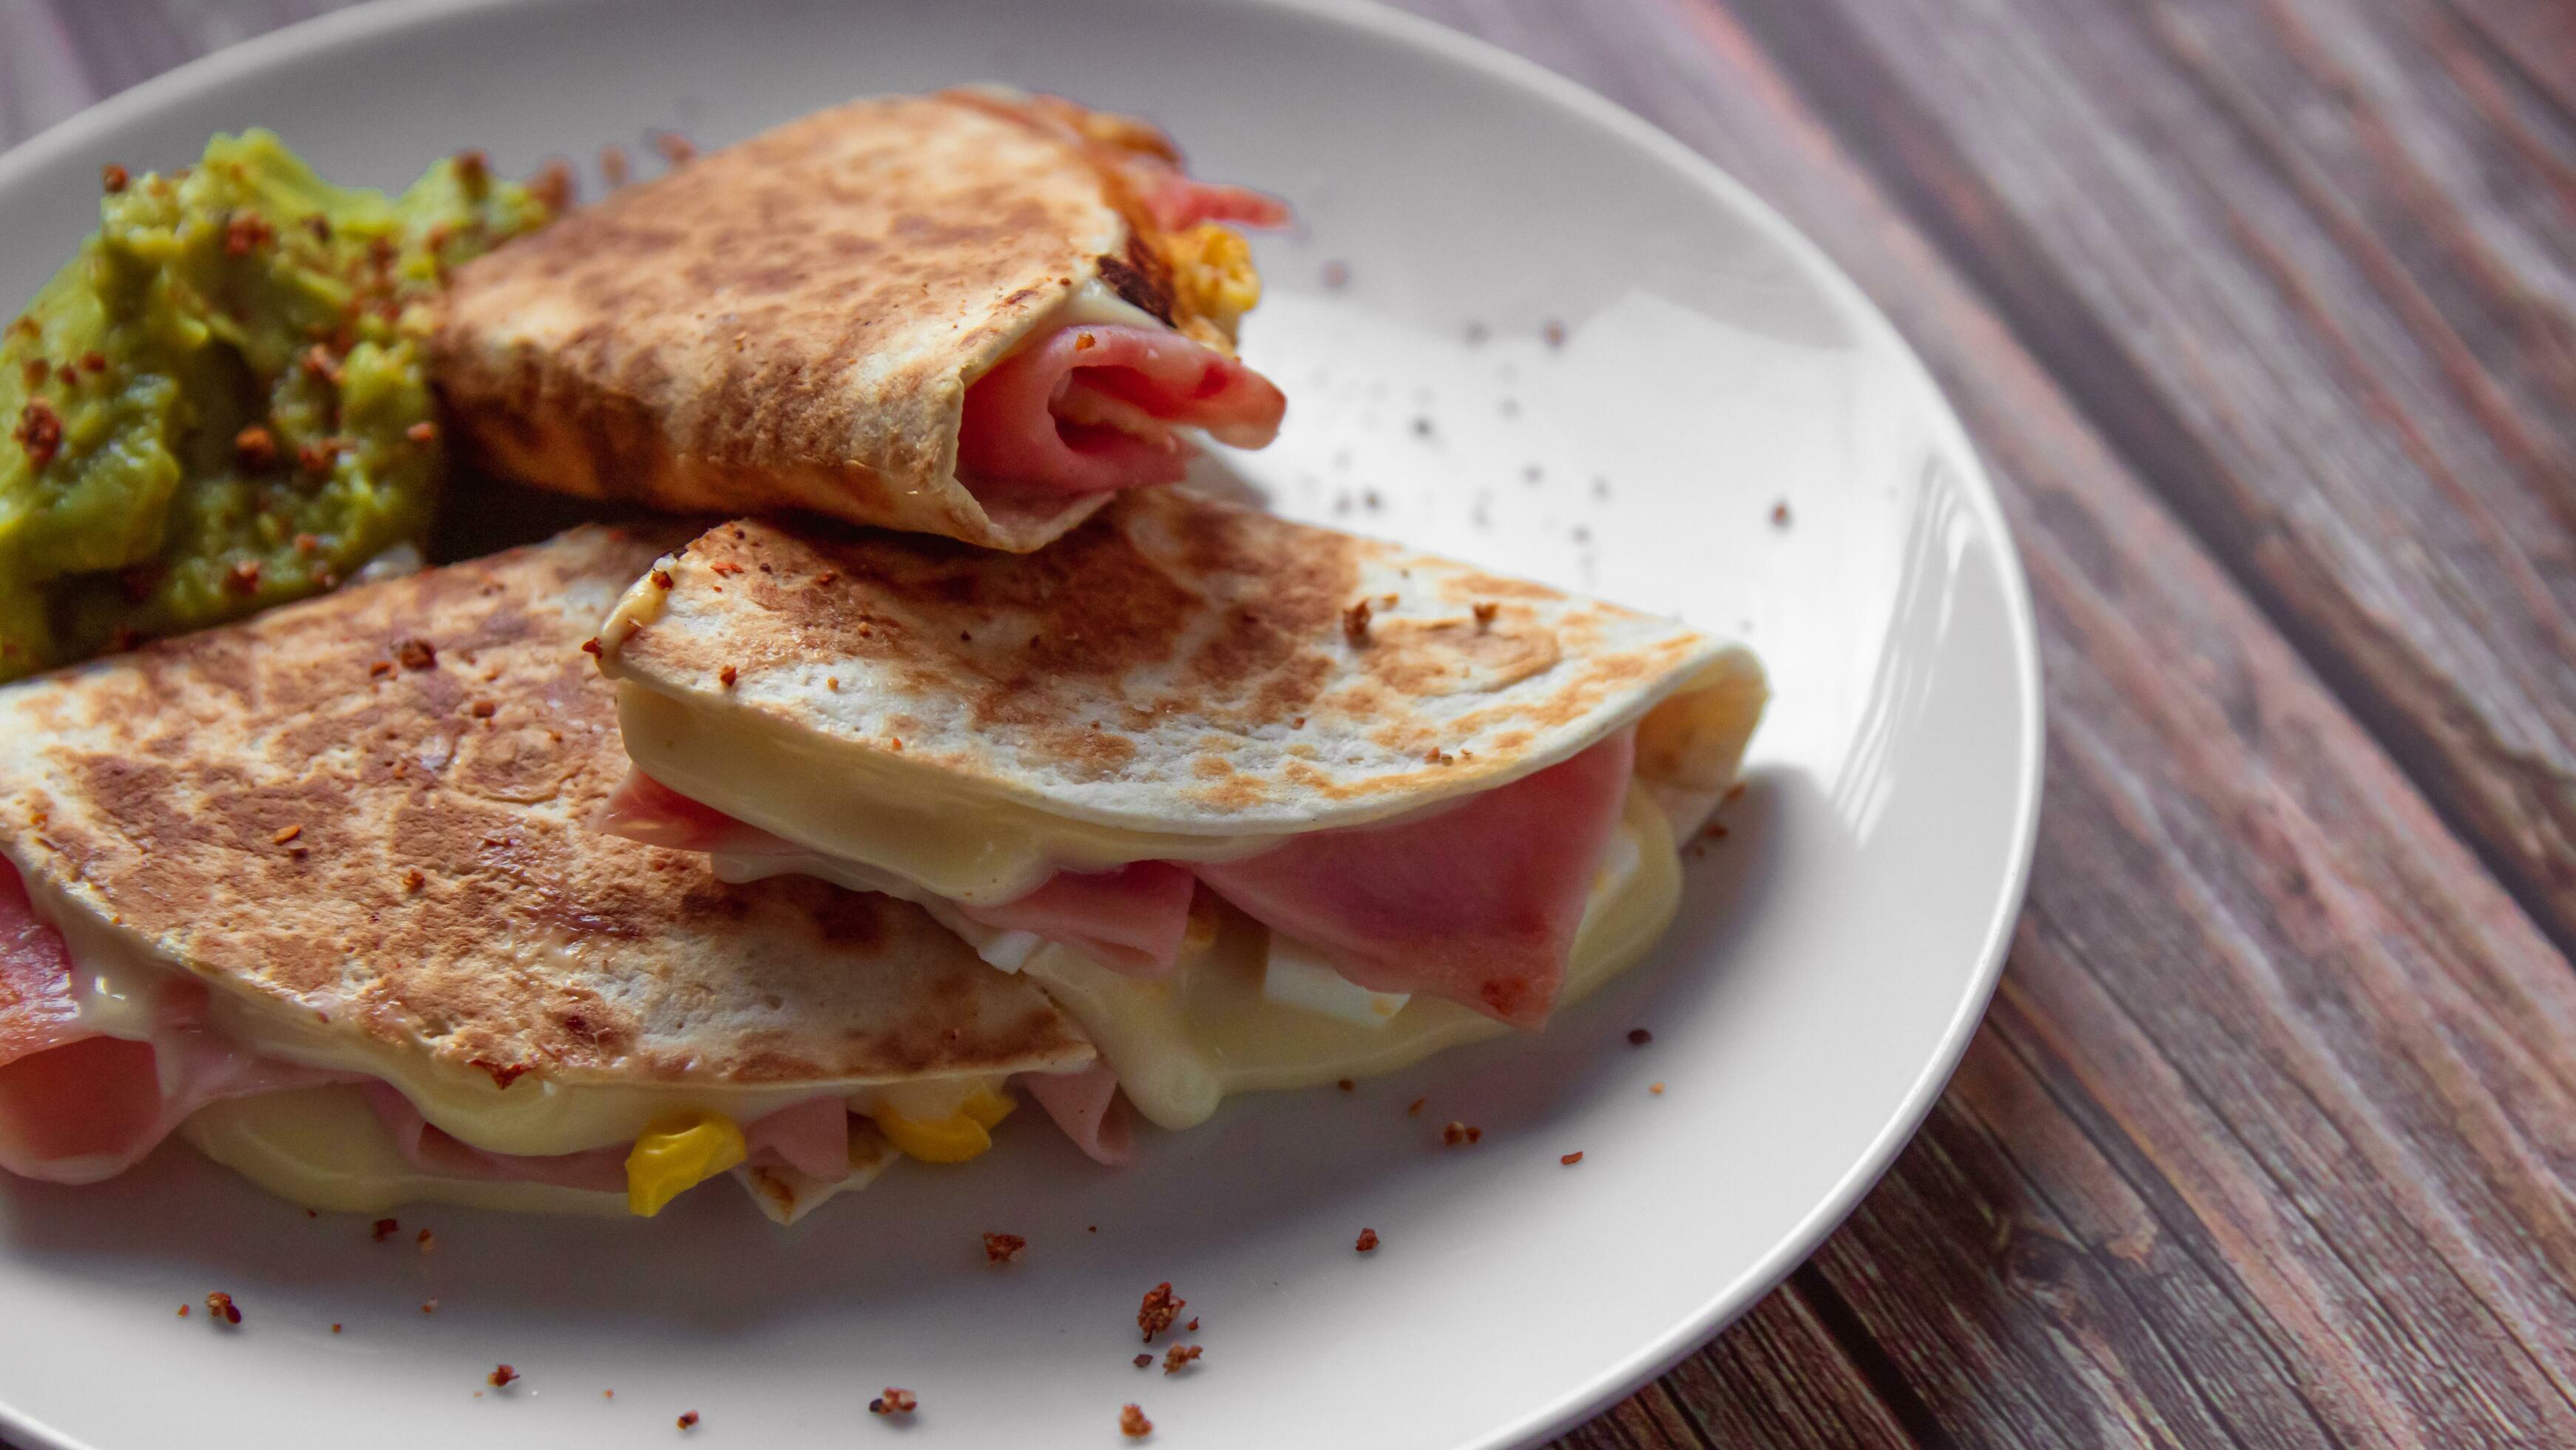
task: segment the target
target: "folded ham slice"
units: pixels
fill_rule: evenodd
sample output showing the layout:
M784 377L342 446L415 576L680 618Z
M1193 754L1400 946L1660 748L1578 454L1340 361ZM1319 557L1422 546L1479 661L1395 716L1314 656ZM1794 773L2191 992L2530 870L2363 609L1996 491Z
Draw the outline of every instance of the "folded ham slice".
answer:
M1023 490L1079 494L1174 482L1184 475L1192 449L1173 429L1194 426L1234 446L1259 447L1273 440L1285 412L1285 397L1275 385L1237 360L1176 332L1122 325L1074 325L1036 339L997 364L967 390L959 440L959 468L973 483Z
M973 921L1079 947L1110 968L1144 977L1166 974L1176 963L1196 880L1267 926L1321 951L1350 981L1379 992L1430 994L1454 1000L1516 1027L1539 1027L1553 1010L1598 867L1615 835L1635 760L1632 727L1559 764L1435 811L1399 822L1308 834L1239 861L1186 863L1145 861L1104 873L1059 872L1027 896L996 906L950 905ZM603 829L655 844L740 855L801 854L803 849L681 795L633 772L602 817Z
M1634 731L1630 728L1561 763L1427 816L1389 825L1310 834L1243 860L1196 864L1197 877L1255 919L1322 952L1345 977L1371 990L1444 996L1519 1028L1543 1025L1555 1002L1596 871L1616 831L1634 760Z
M79 1024L69 954L58 932L36 918L16 869L0 860L0 1167L19 1176L67 1184L93 1183L122 1172L146 1156L186 1117L209 1102L349 1080L348 1075L266 1059L238 1051L203 1028L207 990L195 982L172 982L155 1005L155 1043L105 1037Z
M1185 933L1196 882L1186 867L1163 861L1140 861L1100 874L1060 871L1031 893L994 907L956 903L956 909L971 920L1005 931L1022 931L1079 948L1115 970L1141 976L1164 976L1175 968Z
M1115 1073L1107 1063L1097 1061L1080 1072L1067 1074L1025 1074L1017 1079L1085 1155L1102 1164L1117 1165L1132 1161L1134 1150L1132 1122Z

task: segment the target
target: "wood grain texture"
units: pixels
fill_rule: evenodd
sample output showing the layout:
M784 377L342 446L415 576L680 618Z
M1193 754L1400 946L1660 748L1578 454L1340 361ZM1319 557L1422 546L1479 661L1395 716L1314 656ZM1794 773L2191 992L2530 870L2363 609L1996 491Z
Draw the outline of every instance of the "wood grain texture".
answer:
M2532 101L2532 72L2498 63L2497 35L2540 57L2562 32L2532 7L2483 3L2483 30L2435 0L1830 0L1739 0L1734 9L1818 96L1845 137L2063 383L2118 453L2161 491L2562 946L2576 945L2576 194L2576 117Z
M2039 607L2052 723L2040 861L1999 999L1941 1105L1874 1194L1807 1266L1700 1354L1561 1443L1584 1450L1701 1450L1712 1445L2576 1445L2576 973L2560 950L2576 920L2575 671L2576 337L2576 19L2552 0L1412 0L1610 95L1731 169L1835 254L1925 354L1993 464ZM78 60L86 95L279 13L264 4L0 0L0 43L51 24ZM0 50L0 129L35 111L22 62Z

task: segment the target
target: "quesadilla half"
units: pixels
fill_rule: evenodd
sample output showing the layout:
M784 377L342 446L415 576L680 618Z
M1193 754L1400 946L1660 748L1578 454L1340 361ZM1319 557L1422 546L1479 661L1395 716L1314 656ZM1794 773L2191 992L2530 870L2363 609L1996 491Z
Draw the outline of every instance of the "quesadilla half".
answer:
M727 523L660 563L624 597L599 637L635 774L612 807L610 830L711 855L728 880L800 872L921 902L997 964L1040 980L1092 1037L1126 1096L1166 1127L1202 1121L1225 1092L1392 1070L1454 1040L1543 1024L1555 1007L1640 956L1668 925L1678 898L1677 852L1730 789L1768 693L1755 657L1683 624L1173 489L1125 496L1042 554L1009 560L927 540Z
M1168 138L1148 124L1037 95L978 89L857 101L808 116L634 186L459 270L441 308L431 366L465 444L491 470L547 489L720 514L792 508L1014 552L1037 549L1091 515L1114 491L1180 479L1191 451L1184 427L1245 447L1270 442L1286 406L1277 388L1234 357L1238 321L1260 290L1238 223L1280 225L1286 209L1266 196L1191 180Z
M175 1129L218 1160L312 1207L367 1211L422 1197L514 1208L654 1213L675 1193L728 1168L782 1222L871 1174L895 1153L948 1162L982 1150L1012 1074L1080 1071L1094 1056L1077 1029L1031 984L995 971L915 905L798 880L725 884L702 858L597 834L587 824L626 771L609 691L579 647L620 592L669 543L591 527L538 546L282 608L251 622L0 690L0 1165L24 1176L83 1183L122 1171Z

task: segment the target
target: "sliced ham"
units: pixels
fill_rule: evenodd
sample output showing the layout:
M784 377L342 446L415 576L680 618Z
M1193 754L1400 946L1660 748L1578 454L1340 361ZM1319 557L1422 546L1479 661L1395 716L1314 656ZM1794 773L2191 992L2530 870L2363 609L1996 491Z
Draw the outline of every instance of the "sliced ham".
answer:
M156 1043L101 1036L78 1023L69 954L58 932L36 918L20 877L9 863L0 860L0 1167L19 1176L67 1184L92 1183L118 1174L146 1156L188 1115L214 1101L347 1080L346 1075L255 1057L203 1030L206 990L195 982L172 982L155 1005Z
M1060 871L1031 893L995 907L956 903L956 909L972 920L1005 931L1022 931L1079 948L1104 964L1133 975L1162 977L1174 969L1187 928L1195 881L1187 868L1164 861L1140 861L1100 874Z
M1255 919L1322 952L1346 978L1375 991L1445 996L1514 1026L1539 1027L1553 1008L1595 871L1614 837L1634 762L1630 729L1564 762L1431 815L1398 824L1309 834L1248 859L1196 864L1197 877Z
M1168 232L1180 232L1206 222L1220 222L1262 228L1284 227L1292 219L1288 206L1276 198L1246 188L1197 180L1174 168L1139 168L1139 190L1158 227Z
M1133 1126L1114 1071L1101 1061L1078 1072L1057 1074L1025 1074L1016 1079L1087 1156L1103 1164L1120 1165L1134 1157Z
M645 844L686 851L761 854L797 851L791 844L699 802L638 771L630 771L593 820L594 829Z
M975 482L1040 492L1091 493L1179 481L1192 451L1175 427L1196 427L1231 445L1258 448L1275 437L1287 404L1281 391L1260 374L1215 349L1171 331L1122 325L1071 325L1034 340L986 372L967 392L959 440L959 468Z

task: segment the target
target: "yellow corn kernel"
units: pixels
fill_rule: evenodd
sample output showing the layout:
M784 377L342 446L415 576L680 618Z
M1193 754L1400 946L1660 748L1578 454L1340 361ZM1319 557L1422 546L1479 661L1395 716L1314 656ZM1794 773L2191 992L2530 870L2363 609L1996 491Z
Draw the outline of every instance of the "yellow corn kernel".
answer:
M996 1126L1014 1110L1016 1103L1009 1095L991 1086L980 1086L959 1105L959 1111L986 1129Z
M1208 221L1169 238L1166 244L1172 261L1180 312L1204 318L1231 340L1239 318L1259 302L1262 287L1245 238L1231 228Z
M630 1211L639 1216L652 1217L680 1193L743 1162L748 1154L743 1132L729 1117L708 1110L677 1113L655 1121L637 1138L626 1163Z

